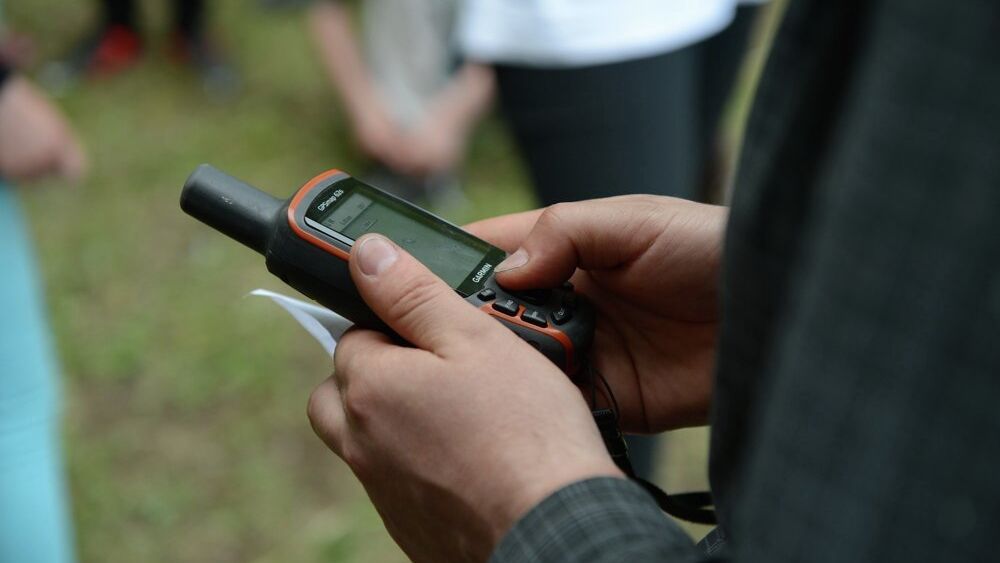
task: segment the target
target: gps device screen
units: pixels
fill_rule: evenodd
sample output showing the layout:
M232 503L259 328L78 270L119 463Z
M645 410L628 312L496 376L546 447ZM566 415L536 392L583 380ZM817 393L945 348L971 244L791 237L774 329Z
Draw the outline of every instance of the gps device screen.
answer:
M476 274L487 265L486 272L503 257L502 251L448 223L356 180L349 178L334 184L316 198L306 217L339 234L345 243L350 244L366 233L373 232L384 235L406 250L452 287L460 290L473 283L477 284L485 276Z

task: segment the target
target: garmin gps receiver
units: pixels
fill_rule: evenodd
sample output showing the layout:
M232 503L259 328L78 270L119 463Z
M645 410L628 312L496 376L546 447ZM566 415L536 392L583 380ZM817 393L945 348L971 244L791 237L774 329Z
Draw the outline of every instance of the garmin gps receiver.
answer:
M386 236L426 266L468 302L501 322L571 376L579 369L592 341L595 316L592 305L573 291L573 285L516 292L506 291L495 282L493 269L507 254L456 226L412 204L336 170L324 171L301 187L289 200L282 201L204 163L186 181L181 196L180 205L186 213L264 255L267 269L290 286L360 326L393 333L366 305L353 283L348 266L351 248L359 236L372 231Z

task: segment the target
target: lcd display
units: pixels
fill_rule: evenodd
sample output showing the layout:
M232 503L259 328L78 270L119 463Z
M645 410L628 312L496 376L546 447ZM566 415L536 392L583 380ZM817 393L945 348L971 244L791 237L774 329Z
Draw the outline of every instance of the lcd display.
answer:
M480 265L493 247L451 225L383 195L355 180L353 189L345 190L343 198L323 217L318 220L320 224L354 240L369 232L374 232L384 235L406 250L452 287L457 289Z

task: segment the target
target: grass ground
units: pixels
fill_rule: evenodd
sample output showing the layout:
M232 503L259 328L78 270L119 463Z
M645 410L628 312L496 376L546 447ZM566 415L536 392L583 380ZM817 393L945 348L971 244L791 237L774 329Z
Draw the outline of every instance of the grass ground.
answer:
M92 172L85 184L73 190L57 184L33 187L23 192L33 223L64 370L69 470L80 556L84 562L183 561L240 562L388 562L402 560L356 481L313 436L304 415L307 394L330 370L330 361L277 307L241 297L255 287L289 291L265 271L260 257L194 222L178 210L178 192L188 172L206 160L282 197L317 172L333 166L351 170L361 165L305 35L301 11L265 12L246 0L221 0L214 4L213 19L245 78L244 94L228 103L206 101L192 75L167 63L160 49L167 2L143 2L152 48L145 62L128 74L72 90L59 100L91 153ZM532 207L533 199L508 141L495 121L482 126L472 147L466 177L471 207L448 218L459 222ZM8 0L5 11L10 26L37 38L42 61L64 51L87 27L95 3L54 0ZM704 486L705 435L695 431L673 440L664 479L674 487Z
M70 483L81 559L86 562L267 561L389 562L402 559L354 478L314 438L303 413L309 390L330 372L330 362L286 315L266 302L241 297L256 286L288 291L265 271L260 257L194 222L178 210L178 194L185 177L199 163L207 160L277 194L286 195L315 173L336 165L351 171L361 165L304 34L301 12L264 12L255 3L232 0L217 3L213 18L245 77L245 93L227 104L206 100L193 76L167 62L161 51L166 2L144 2L152 47L145 63L125 75L72 90L59 100L89 150L93 168L87 183L74 189L54 184L33 187L23 192L33 222L64 372ZM532 199L500 128L487 122L473 145L467 178L472 206L452 219L460 221L531 207ZM42 61L64 51L86 28L94 2L27 0L6 3L9 25L36 38Z

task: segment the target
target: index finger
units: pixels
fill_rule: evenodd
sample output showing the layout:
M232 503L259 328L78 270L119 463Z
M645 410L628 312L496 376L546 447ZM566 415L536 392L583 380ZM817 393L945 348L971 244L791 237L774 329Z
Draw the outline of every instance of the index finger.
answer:
M532 230L543 210L543 208L529 211L509 214L482 220L467 224L463 228L472 234L500 248L509 253L517 249Z

